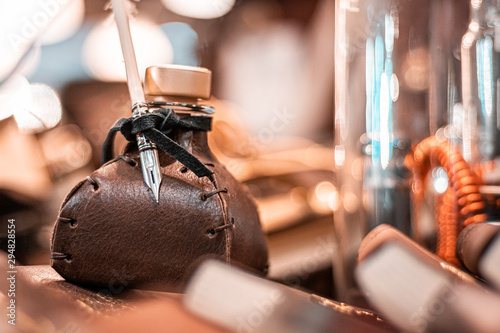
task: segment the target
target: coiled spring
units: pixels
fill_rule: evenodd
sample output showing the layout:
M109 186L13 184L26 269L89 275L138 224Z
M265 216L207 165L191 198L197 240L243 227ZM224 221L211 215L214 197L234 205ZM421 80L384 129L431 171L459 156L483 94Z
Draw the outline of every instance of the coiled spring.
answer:
M408 168L413 171L413 191L417 212L422 204L425 194L425 186L428 175L431 169L437 166L441 166L446 170L449 181L449 186L443 196L437 199L436 206L436 215L438 235L438 240L436 253L440 257L450 263L460 267L460 264L456 256L456 243L459 234L464 227L473 223L484 222L487 218L484 212L485 202L479 190L481 183L480 169L476 173L463 158L461 154L451 142L445 141L433 136L424 140L416 146L412 154L408 155L405 161ZM416 230L418 230L418 215L417 217Z

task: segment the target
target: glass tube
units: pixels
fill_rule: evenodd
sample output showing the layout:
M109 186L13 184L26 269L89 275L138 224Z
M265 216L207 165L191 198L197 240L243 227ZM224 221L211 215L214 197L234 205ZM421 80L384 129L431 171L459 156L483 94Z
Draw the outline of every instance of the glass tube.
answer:
M412 148L424 139L441 131L449 134L453 116L461 109L460 64L460 42L467 25L467 3L450 0L336 0L335 103L335 160L340 198L342 203L341 208L335 215L335 230L339 245L339 255L334 262L334 275L338 299L357 303L358 292L352 275L360 242L369 230L383 223L392 225L411 237L415 237L413 219L415 214L412 202L412 175L405 161Z
M462 41L462 68L464 105L463 142L463 156L481 176L483 184L481 191L487 202L488 221L500 220L500 105L500 42L500 1L494 0L471 0L471 19L469 28Z

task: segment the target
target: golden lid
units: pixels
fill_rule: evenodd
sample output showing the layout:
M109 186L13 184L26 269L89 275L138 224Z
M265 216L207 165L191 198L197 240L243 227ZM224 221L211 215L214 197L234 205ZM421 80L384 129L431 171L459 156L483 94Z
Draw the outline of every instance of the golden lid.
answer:
M155 96L172 96L191 99L199 99L208 100L211 95L211 71L205 68L179 65L155 65L147 68L145 78L145 90L148 95Z

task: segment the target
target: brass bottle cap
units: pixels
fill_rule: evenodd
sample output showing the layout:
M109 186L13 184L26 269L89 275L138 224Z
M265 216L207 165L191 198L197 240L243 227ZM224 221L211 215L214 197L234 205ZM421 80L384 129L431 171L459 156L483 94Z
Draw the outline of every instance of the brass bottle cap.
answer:
M145 90L147 94L151 96L178 97L182 99L199 99L208 100L211 95L211 71L205 68L179 65L155 65L147 68L145 78Z

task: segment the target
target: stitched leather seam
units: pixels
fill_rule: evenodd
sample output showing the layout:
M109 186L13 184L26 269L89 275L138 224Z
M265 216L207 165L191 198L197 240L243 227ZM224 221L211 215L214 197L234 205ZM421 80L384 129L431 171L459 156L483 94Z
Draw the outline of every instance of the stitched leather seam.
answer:
M225 228L224 230L225 234L226 250L226 262L230 264L231 252L231 236L229 232L229 228ZM230 224L228 220L227 204L221 194L221 192L217 192L217 196L221 205L224 223L224 225L226 225ZM214 173L213 175L211 175L212 179L212 183L217 191L218 189L216 178ZM226 191L227 193L227 188Z
M225 188L219 190L215 190L207 193L203 193L200 197L200 198L202 201L206 201L209 198L217 194L222 193L226 193L229 191Z
M90 176L89 175L86 179L93 187L93 191L95 192L99 191L100 187L99 183L94 179Z
M69 223L70 225L70 227L76 227L77 223L77 221L75 219L64 217L59 216L57 220L63 223Z
M231 224L224 224L224 225L214 228L209 231L210 234L215 235L215 233L222 231L228 228L233 227L233 225Z
M134 159L124 155L118 155L116 159L120 159L124 161L131 166L134 167L138 165L138 162Z
M72 256L69 254L58 252L52 252L51 255L51 259L54 260L64 260L71 261Z

